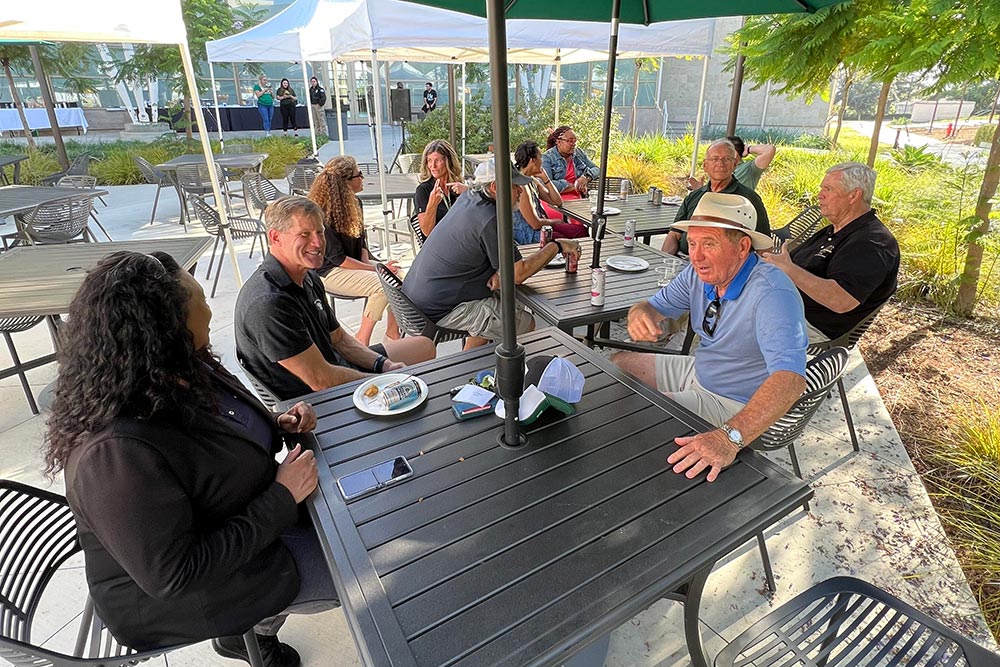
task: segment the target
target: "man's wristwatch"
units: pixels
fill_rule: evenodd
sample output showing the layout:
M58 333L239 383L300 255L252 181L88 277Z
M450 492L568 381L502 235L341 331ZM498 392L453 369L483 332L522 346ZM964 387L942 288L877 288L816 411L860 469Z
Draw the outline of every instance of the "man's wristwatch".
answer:
M738 451L744 448L745 444L742 433L737 429L724 422L720 428L725 432L730 442L735 446Z

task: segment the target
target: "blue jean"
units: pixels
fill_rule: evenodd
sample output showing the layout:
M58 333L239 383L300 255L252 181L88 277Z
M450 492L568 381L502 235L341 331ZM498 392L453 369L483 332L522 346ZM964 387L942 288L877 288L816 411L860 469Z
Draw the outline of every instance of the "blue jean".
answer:
M273 105L266 105L258 104L258 110L262 118L263 126L264 130L268 132L271 130L271 122L273 114Z

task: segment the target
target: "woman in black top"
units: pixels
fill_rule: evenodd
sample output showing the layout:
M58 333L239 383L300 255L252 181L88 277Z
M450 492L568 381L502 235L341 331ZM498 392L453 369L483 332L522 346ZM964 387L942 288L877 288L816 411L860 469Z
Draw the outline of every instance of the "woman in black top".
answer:
M368 297L360 326L355 338L364 345L369 346L374 327L386 311L388 302L375 271L377 261L371 257L367 244L362 207L357 195L364 187L363 176L354 158L349 156L339 156L330 160L317 177L308 195L309 199L318 204L325 214L325 227L326 245L324 262L318 271L329 293ZM386 338L397 339L401 336L394 316L390 309L386 325ZM399 268L395 259L384 263L389 269L398 274Z
M420 183L415 190L414 201L416 213L420 228L425 237L429 235L435 226L444 216L460 194L468 189L461 177L461 167L458 155L452 146L445 140L435 140L428 143L423 152L420 171Z
M276 92L276 97L279 102L284 134L287 135L289 125L293 126L294 136L298 136L296 114L296 105L297 99L294 92L290 87L288 78L283 78Z
M299 505L317 486L317 467L312 452L297 445L279 466L273 456L282 449L281 432L299 433L314 429L317 416L308 404L298 403L281 416L269 412L224 368L208 347L211 312L200 284L165 253L114 252L87 275L69 310L72 319L62 329L58 386L48 427L45 455L49 475L64 471L67 497L77 524L90 594L98 612L119 642L143 650L215 638L212 645L220 655L247 660L241 634L254 625L268 667L296 667L299 655L275 637L286 612L316 612L337 605L330 574L314 566L323 557L313 527L299 522Z

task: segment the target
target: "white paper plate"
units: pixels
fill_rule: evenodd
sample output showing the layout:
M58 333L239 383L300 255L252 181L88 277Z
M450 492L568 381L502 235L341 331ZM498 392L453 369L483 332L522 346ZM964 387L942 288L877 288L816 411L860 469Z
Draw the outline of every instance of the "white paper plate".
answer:
M561 253L557 253L557 255L545 266L548 268L563 268L566 264L566 259Z
M672 205L679 205L683 203L683 198L679 196L671 196L663 198L662 203Z
M605 200L606 202L613 201L617 201L619 200L619 196L613 195L605 195Z
M607 205L604 209L604 214L608 216L618 215L622 212L620 209L613 207L607 207ZM592 213L596 214L597 210L596 205L590 209Z
M414 409L426 401L429 392L426 383L419 378L405 373L389 373L376 376L362 383L354 392L352 397L355 407L365 413L378 416L392 415L405 413ZM417 400L397 408L389 410L383 408L377 401L377 394L370 399L363 394L370 386L374 385L378 387L380 391L387 385L410 378L415 379L419 387L420 393Z
M605 259L607 267L620 271L627 272L639 272L647 270L650 266L648 261L638 257L621 255L619 256L612 256Z

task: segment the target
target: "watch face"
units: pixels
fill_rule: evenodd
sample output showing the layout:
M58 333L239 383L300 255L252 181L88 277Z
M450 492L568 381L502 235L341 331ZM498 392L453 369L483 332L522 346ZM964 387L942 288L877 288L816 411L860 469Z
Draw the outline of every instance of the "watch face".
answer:
M727 432L729 439L733 442L737 444L742 444L743 440L743 436L739 430L731 427L727 427Z

